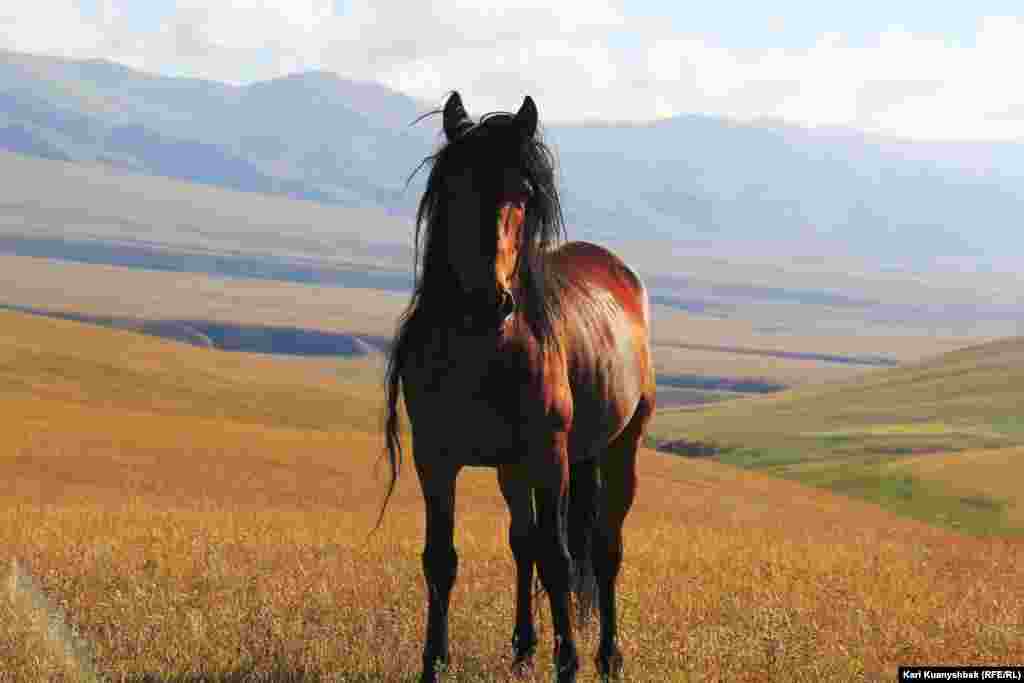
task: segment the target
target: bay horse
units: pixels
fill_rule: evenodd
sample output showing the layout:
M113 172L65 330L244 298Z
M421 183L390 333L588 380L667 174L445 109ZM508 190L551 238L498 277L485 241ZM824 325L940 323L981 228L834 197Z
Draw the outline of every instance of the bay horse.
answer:
M637 449L655 406L655 381L649 343L650 312L646 291L639 277L613 253L588 242L564 242L564 223L556 184L554 156L537 133L538 111L528 95L517 113L494 112L475 121L469 117L457 92L450 93L442 112L445 143L422 163L431 167L416 217L413 296L398 325L386 368L386 447L391 477L385 505L393 492L402 460L398 400L401 392L411 428L413 458L425 502L426 532L422 563L429 598L421 683L433 683L449 657L448 610L459 561L453 541L457 473L465 466L494 467L511 516L509 541L517 568L516 621L512 639L515 671L528 670L537 646L532 607L533 568L536 561L552 614L557 682L574 682L579 665L569 595L575 591L582 614L597 601L601 627L597 666L603 677L618 676L623 663L617 640L615 588L623 553L622 526L635 497Z

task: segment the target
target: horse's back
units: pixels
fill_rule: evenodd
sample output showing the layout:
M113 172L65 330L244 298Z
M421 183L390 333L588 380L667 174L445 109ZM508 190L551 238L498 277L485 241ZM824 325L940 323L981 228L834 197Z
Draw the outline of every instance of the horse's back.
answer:
M573 241L562 245L551 253L551 265L565 278L589 287L599 287L613 295L618 303L631 318L633 323L647 329L649 325L649 308L645 287L637 274L620 258L608 249L592 243L580 241Z
M574 406L573 429L575 446L571 458L575 461L591 457L624 429L643 401L645 410L654 410L654 370L649 341L650 312L646 289L637 274L615 254L600 246L585 242L568 242L551 253L549 265L557 272L562 283L563 313L566 323L566 350Z

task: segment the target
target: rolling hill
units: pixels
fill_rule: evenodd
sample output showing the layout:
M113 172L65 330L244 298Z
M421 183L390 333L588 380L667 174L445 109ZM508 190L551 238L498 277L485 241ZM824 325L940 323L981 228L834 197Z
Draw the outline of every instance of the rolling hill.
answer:
M52 629L35 627L5 569L15 558L64 611L110 680L165 683L412 679L424 624L421 568L422 502L408 462L383 528L370 536L383 494L380 358L286 358L227 352L231 334L260 334L259 350L295 349L298 332L337 351L350 337L387 335L405 298L410 256L406 173L434 142L434 126L404 127L425 105L381 87L314 72L243 86L152 76L103 61L80 62L0 52L0 261L0 308L44 307L66 319L0 311L0 658L3 683L61 679L61 656ZM616 243L654 277L657 364L662 377L728 389L736 374L783 383L830 379L777 394L658 414L650 444L712 455L688 459L645 448L640 457L641 491L628 525L620 613L628 680L885 681L907 662L1014 663L1024 659L1024 497L1017 486L1024 463L1024 337L921 358L964 342L935 336L935 326L984 318L1014 328L1020 321L1018 282L979 272L1013 267L1024 169L1021 145L917 145L848 133L686 116L647 125L549 126L563 166L571 235ZM475 470L460 478L456 540L462 560L452 613L453 681L505 680L513 580L504 507L491 471ZM878 336L912 320L933 331L927 340ZM800 336L794 321L809 320L859 334ZM592 628L581 636L585 662L598 639ZM529 680L546 680L547 652ZM551 624L541 609L540 637L548 643Z
M214 275L0 254L0 308L117 326L231 350L298 355L344 354L388 347L399 314L408 302L408 293L306 282L285 282L255 277L224 278ZM736 397L735 391L766 391L788 386L839 379L883 367L905 363L978 342L969 338L899 335L888 329L874 336L863 330L856 336L796 334L764 329L741 319L722 319L696 315L657 303L652 309L655 323L652 339L655 363L659 379L659 407Z
M370 208L356 209L131 173L101 164L60 162L0 151L0 172L7 181L0 186L0 253L156 271L206 273L222 278L260 279L408 293L412 277L412 221ZM707 318L743 319L774 334L822 334L836 338L872 336L989 337L1018 333L1024 312L1019 303L1017 279L1001 277L920 277L853 269L839 273L842 263L821 263L817 267L751 263L675 253L671 244L640 242L620 245L619 252L643 274L655 305ZM14 305L37 305L37 301L13 300Z
M1010 338L951 352L900 368L877 371L847 380L799 388L768 398L746 399L706 409L676 411L660 415L654 425L655 440L664 444L681 441L704 443L723 462L764 470L872 500L919 517L977 531L1024 531L1024 498L999 483L1018 480L1024 464L1024 405L1019 398L1024 375L1024 338ZM963 475L977 468L970 463L983 463L984 477ZM928 466L942 461L944 467Z
M0 408L6 421L0 440L0 559L5 572L12 557L66 617L99 671L124 682L409 680L418 665L424 618L421 569L422 505L412 472L406 469L381 531L370 536L382 494L379 368L368 359L333 361L270 358L223 352L67 321L0 311ZM892 515L878 507L723 464L645 452L640 457L641 490L627 527L619 618L629 680L885 680L907 661L955 661L962 664L1021 661L1024 547L1018 540L974 538ZM475 470L460 477L456 540L462 560L452 605L453 682L505 680L512 619L513 567L507 545L507 515L491 471ZM62 679L65 656L58 629L35 627L18 584L0 594L0 654L6 680L21 683ZM543 647L532 681L546 680L551 657ZM547 643L551 636L546 610L538 611L539 635ZM596 649L596 629L581 633L582 652Z

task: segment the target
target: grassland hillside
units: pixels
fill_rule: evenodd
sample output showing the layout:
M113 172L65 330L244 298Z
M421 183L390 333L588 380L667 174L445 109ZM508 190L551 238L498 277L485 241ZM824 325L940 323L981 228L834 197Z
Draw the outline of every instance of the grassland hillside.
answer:
M902 368L875 371L847 380L800 388L767 398L744 399L708 409L677 411L658 416L654 428L654 439L663 443L681 439L715 444L721 461L762 469L870 499L921 518L982 532L1024 531L1024 497L1006 482L1019 480L1024 468L1024 411L1024 338L1011 338L958 350Z
M249 278L221 278L194 272L165 272L117 266L0 254L0 307L37 310L96 319L123 318L134 326L182 337L181 322L209 338L216 346L225 347L224 330L243 332L251 350L322 349L326 340L334 350L345 348L344 338L369 339L374 346L386 344L408 299L408 293ZM653 305L653 347L658 375L666 379L659 396L661 405L728 398L723 392L736 382L788 386L850 377L877 368L878 358L888 363L906 363L977 342L977 337L902 335L888 327L874 334L863 331L858 335L798 333L764 329L743 317L719 318L688 313L668 306ZM280 345L273 328L291 328L295 338ZM703 379L726 378L734 381L714 384L715 390L701 389Z
M109 680L138 682L337 681L414 681L425 614L420 562L423 511L415 480L407 467L382 529L370 536L385 484L378 425L380 367L372 360L283 359L221 352L73 322L0 312L0 573L14 557L87 644L85 649ZM912 662L983 663L1024 661L1024 544L1018 539L974 537L896 516L878 507L728 465L643 451L639 499L627 524L620 615L628 681L873 681L894 679L896 665ZM460 478L456 540L462 558L452 611L453 666L447 681L507 681L514 572L506 540L507 517L491 471L474 469ZM32 621L17 590L0 593L0 659L5 683L71 680L56 644ZM533 681L547 680L551 649L544 647ZM546 608L537 613L544 644L552 637ZM596 650L596 632L583 631L584 653Z
M263 280L409 293L413 258L412 219L369 208L348 208L132 173L100 164L80 164L41 159L0 151L0 240L0 254L172 273L205 273L218 278ZM1020 281L1015 274L961 269L956 272L904 272L890 265L880 272L876 260L858 265L838 256L799 258L789 244L785 258L770 258L765 251L744 258L744 249L729 249L717 237L702 247L664 240L642 240L621 226L632 225L633 212L611 235L589 235L612 247L643 275L654 304L667 309L701 314L705 318L745 320L760 329L791 336L824 333L831 336L997 337L1021 333ZM572 239L588 238L587 222L569 220L568 233ZM404 193L414 202L419 191L412 185ZM40 301L18 301L22 305L40 305ZM404 180L409 167L395 176Z

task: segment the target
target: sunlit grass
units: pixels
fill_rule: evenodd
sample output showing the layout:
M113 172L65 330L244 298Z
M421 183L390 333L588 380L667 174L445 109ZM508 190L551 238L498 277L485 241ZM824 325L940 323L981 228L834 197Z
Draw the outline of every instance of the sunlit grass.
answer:
M0 568L16 556L94 650L98 667L114 681L416 681L426 607L421 573L422 501L408 466L381 530L371 535L386 481L376 426L379 388L364 381L357 366L337 380L312 367L172 346L66 323L53 334L10 317L1 349L39 345L34 364L8 363L3 377L4 447L0 454ZM984 663L1024 661L1024 541L995 538L974 538L892 515L873 505L715 462L686 460L645 451L640 458L640 495L626 528L626 555L621 584L621 635L628 681L873 681L894 679L896 666L915 662ZM451 616L452 667L445 681L506 681L510 658L514 568L507 545L508 518L491 471L465 471L459 482L456 541L461 557ZM0 599L0 656L7 682L62 680L58 661L6 593ZM543 645L532 681L550 680L551 636L546 600L537 615ZM583 680L594 680L595 629L582 633ZM104 365L129 373L123 391L105 393Z
M753 475L646 454L644 493L628 526L628 548L621 593L623 642L630 680L877 680L893 676L895 665L912 661L1018 661L1024 654L1021 624L1024 545L971 539L896 520L873 508ZM241 680L242 675L277 675L280 680L415 680L424 615L419 556L422 525L415 487L406 479L384 529L367 541L374 511L310 501L309 508L249 506L222 500L176 506L144 499L79 501L44 507L22 502L0 512L0 553L24 558L48 594L64 607L95 648L99 665L117 680ZM506 517L489 473L467 475L460 486L458 545L463 560L452 612L453 680L505 680L512 620L512 565L505 542ZM0 658L29 640L14 614L0 630ZM45 671L27 663L19 680L39 680ZM545 609L538 613L544 643L550 642L549 618ZM371 462L363 455L351 475L365 476ZM588 657L597 645L590 631L581 644ZM536 681L551 660L545 646Z

